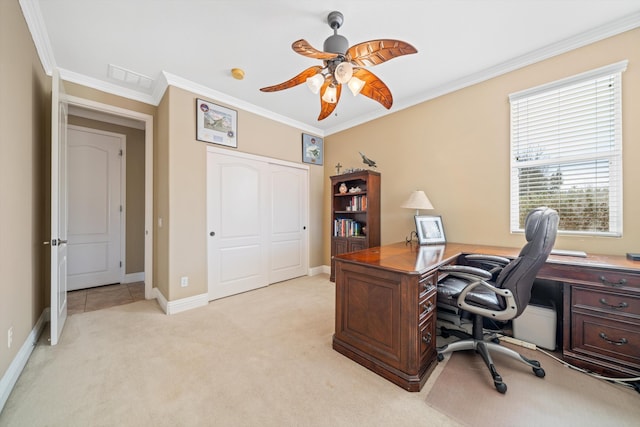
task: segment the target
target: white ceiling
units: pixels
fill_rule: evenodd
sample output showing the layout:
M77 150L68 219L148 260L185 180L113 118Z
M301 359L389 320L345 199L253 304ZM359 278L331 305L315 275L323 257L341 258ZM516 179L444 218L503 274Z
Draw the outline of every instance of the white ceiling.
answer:
M393 112L531 63L630 29L640 26L640 0L327 0L323 1L293 0L20 0L45 68L59 67L64 79L157 105L167 84L183 87L216 101L273 118L323 136ZM395 101L390 111L368 98L345 91L333 115L319 122L320 100L304 84L284 91L269 93L260 92L259 88L283 82L312 65L321 65L321 61L301 56L290 48L294 41L303 38L320 51L331 31L325 19L332 9L342 12L346 20L338 33L346 37L350 45L374 39L393 38L408 42L418 49L418 54L403 56L370 68L391 90ZM110 78L107 71L111 64L152 79L149 89L137 88ZM234 80L229 72L234 67L245 69L245 80Z

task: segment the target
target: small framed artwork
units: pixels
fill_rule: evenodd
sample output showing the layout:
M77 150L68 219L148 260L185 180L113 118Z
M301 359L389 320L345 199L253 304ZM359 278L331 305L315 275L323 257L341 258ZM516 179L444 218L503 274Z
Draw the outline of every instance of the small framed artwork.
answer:
M415 218L416 228L419 244L441 244L446 242L444 230L440 216L436 216L416 215Z
M303 162L308 163L319 165L323 165L323 139L315 136L302 133L302 158Z
M198 98L196 101L197 131L196 139L205 142L218 144L234 148L237 148L237 111L224 107L215 104Z

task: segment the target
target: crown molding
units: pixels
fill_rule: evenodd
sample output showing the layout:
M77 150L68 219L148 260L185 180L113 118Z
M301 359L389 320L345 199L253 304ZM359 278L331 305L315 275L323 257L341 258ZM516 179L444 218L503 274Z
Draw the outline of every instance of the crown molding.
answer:
M156 105L154 98L151 94L146 94L142 92L120 86L116 84L93 78L85 75L61 68L59 68L60 76L63 80L74 83L115 95L152 105Z
M52 48L48 36L40 10L39 5L36 0L19 0L20 7L30 32L39 57L40 61L45 72L48 76L52 76L53 70L56 66Z
M163 72L164 77L169 85L177 87L207 97L212 98L236 108L259 115L264 117L302 130L323 137L325 133L323 130L278 114L271 111L207 87L167 72Z
M164 72L155 80L153 93L147 94L67 70L60 70L61 77L65 80L109 93L156 106L159 104L168 86L172 85L219 101L229 105L302 130L323 137L348 129L455 91L490 79L541 61L619 34L640 27L640 11L624 17L504 62L497 65L446 83L434 89L417 95L409 99L394 105L393 111L386 111L360 116L340 125L324 130L290 118L172 74ZM45 73L50 76L56 65L54 56L37 0L18 0L25 18Z
M620 19L610 22L577 35L546 46L480 71L446 83L432 90L422 93L403 102L394 105L393 111L361 116L325 131L325 135L330 135L387 115L419 104L447 94L482 82L550 58L588 45L622 33L640 27L640 11Z

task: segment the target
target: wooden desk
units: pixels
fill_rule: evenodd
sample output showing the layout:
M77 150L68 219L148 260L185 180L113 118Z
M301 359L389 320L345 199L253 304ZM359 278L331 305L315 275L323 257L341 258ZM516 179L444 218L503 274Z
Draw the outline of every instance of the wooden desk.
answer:
M436 284L438 280L438 266L456 263L461 254L477 253L503 256L509 258L516 257L521 249L478 245L449 243L439 246L408 245L403 242L335 256L336 282L336 317L332 348L409 391L420 391L436 363ZM560 282L563 287L563 358L573 364L607 376L640 376L640 263L631 261L621 256L591 255L585 258L551 255L540 272L538 278Z

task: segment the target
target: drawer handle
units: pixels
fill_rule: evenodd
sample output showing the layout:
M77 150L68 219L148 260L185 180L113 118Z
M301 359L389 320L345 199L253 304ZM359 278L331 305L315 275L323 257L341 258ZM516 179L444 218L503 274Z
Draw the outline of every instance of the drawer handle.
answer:
M622 340L616 341L610 340L607 335L603 332L599 332L601 333L599 334L600 338L611 344L616 345L623 345L628 343L627 339L625 338L620 339Z
M430 332L426 334L427 335L422 337L422 341L426 343L427 344L431 344L432 339L432 335Z
M425 311L424 310L423 315L426 314L427 314L432 311L433 307L433 305L431 301L429 301L428 304L423 304L422 306Z
M429 283L424 283L423 286L424 290L428 292L432 291L435 287L435 286Z
M614 305L607 303L606 299L602 298L599 301L601 304L614 309L617 310L623 309L628 307L628 303L624 302L622 302L616 306L617 305Z
M608 285L615 287L619 287L625 285L626 283L626 279L621 279L616 283L608 281L604 276L600 276L600 280L603 284Z

